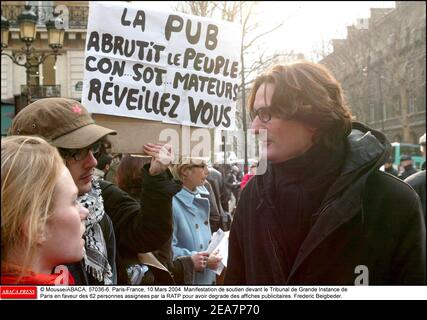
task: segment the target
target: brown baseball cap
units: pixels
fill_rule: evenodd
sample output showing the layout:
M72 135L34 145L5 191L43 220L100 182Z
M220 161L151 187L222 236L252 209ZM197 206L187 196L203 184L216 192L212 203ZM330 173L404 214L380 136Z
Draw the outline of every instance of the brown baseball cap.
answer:
M13 121L8 133L10 135L37 135L44 138L53 145L60 148L75 149L79 149L87 147L105 136L111 134L117 134L116 131L97 125L91 117L86 109L77 101L71 99L61 98L45 98L36 101L27 106L17 114Z

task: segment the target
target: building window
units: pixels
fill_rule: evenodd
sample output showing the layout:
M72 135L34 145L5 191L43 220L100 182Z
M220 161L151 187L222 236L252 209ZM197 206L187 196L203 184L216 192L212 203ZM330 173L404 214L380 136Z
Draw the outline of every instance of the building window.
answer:
M406 76L408 81L414 81L415 79L415 71L414 64L411 62L409 62L406 66L405 70L406 72Z
M379 101L376 109L375 120L379 120L383 121L385 117L384 107L384 103L383 101Z
M418 112L425 111L426 105L425 106L426 100L426 87L425 83L418 88L418 93L416 99L416 104L417 110Z
M396 117L400 116L400 96L398 95L394 95L392 99L393 111L393 116Z
M374 104L371 103L370 106L370 111L369 118L370 122L374 122L375 120L375 111Z
M406 34L405 43L407 47L410 43L410 39L411 35L410 28L408 27L406 27Z
M414 113L415 111L415 106L416 98L414 94L412 92L410 95L409 93L408 106L408 113Z
M385 107L385 119L389 119L394 117L395 113L395 109L394 104L389 102L385 102L384 109Z
M414 132L412 130L410 134L412 139L411 139L413 144L418 144L419 142L419 138L417 134Z
M421 29L421 34L420 39L421 41L425 41L426 33L426 26L424 25Z
M426 79L426 73L425 75L426 68L426 64L425 55L423 58L418 61L419 78L418 79L420 84L424 83L425 85Z

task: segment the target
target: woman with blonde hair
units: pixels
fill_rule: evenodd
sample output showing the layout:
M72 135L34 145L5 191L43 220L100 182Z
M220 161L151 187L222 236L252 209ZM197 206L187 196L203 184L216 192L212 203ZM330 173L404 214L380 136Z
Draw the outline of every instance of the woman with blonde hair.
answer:
M1 284L22 284L57 285L74 284L74 279L63 264L80 261L84 255L84 242L82 238L84 231L84 222L89 211L82 207L77 200L78 190L70 174L56 148L40 138L27 136L10 136L1 139Z
M216 276L213 270L217 269L222 258L215 252L210 254L206 251L211 239L211 231L209 221L209 214L210 210L207 189L202 185L205 183L208 173L207 165L202 159L188 159L183 163L175 165L172 169L174 177L182 181L183 189L173 197L173 241L172 246L174 259L185 256L190 256L193 263L193 269L185 272L191 272L193 276L193 280L192 284L201 285L210 285L215 284Z

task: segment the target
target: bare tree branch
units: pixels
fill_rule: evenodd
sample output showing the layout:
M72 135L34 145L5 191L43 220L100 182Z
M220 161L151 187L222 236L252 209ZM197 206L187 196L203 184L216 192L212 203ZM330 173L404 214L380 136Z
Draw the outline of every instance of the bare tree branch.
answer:
M253 38L249 43L244 46L244 50L245 49L249 47L256 41L260 38L272 32L273 32L283 26L284 23L282 22L275 26L275 27L260 34Z

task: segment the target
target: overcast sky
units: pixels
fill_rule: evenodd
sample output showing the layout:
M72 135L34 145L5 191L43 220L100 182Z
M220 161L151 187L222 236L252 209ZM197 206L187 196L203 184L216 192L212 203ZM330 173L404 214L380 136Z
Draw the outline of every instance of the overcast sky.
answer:
M384 8L395 7L395 1L299 1L264 1L259 4L255 13L254 20L260 21L259 26L259 33L276 25L281 21L284 21L284 26L262 39L256 43L263 49L267 48L270 52L288 52L292 50L297 53L304 53L308 59L314 51L320 51L322 46L327 46L331 39L336 38L345 38L347 34L347 26L355 23L357 19L370 17L370 8ZM144 1L142 4L150 6L154 5L157 8L161 7L168 9L176 7L177 1L166 1L162 2Z
M376 8L395 7L395 1L342 1L334 2L328 1L310 2L297 1L293 2L264 2L259 5L266 9L260 10L259 15L264 17L271 24L278 21L285 20L284 26L269 37L268 43L274 48L278 50L292 50L309 55L311 51L320 49L322 43L327 44L332 38L345 38L347 34L347 26L355 23L357 19L370 17L370 8Z

